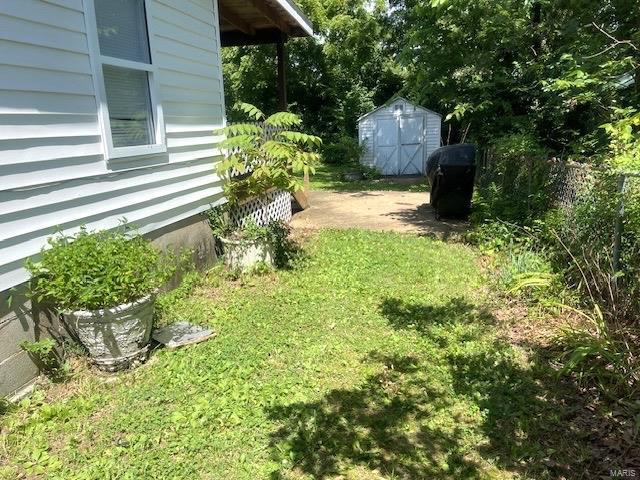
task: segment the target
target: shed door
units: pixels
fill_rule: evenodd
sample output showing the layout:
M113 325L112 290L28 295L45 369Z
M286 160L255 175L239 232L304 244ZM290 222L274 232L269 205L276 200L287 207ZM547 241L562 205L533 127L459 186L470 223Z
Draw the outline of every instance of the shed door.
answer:
M398 159L399 147L398 142L399 138L398 125L395 117L383 118L385 117L379 117L376 122L375 137L375 145L374 149L375 155L375 165L383 175L397 175L398 171Z
M400 152L399 168L398 175L416 175L424 173L424 145L423 147L424 118L423 114L418 116L400 116L400 144L399 148Z

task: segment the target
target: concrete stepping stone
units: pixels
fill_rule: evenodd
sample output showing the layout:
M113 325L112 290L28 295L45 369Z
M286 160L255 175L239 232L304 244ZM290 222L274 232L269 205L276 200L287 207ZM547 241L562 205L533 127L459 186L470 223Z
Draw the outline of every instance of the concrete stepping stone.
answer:
M152 339L170 349L177 348L183 346L202 342L216 335L213 329L208 328L201 326L192 324L186 321L182 321L154 330L152 334Z

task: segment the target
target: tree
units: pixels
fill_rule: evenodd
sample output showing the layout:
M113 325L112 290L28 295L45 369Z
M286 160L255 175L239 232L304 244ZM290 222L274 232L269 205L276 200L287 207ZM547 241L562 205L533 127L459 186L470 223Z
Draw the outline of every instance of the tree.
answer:
M230 124L215 133L225 135L225 139L220 143L220 147L230 152L217 166L217 171L225 180L225 196L233 204L250 197L260 195L273 187L286 191L294 192L302 189L303 185L300 174L307 175L315 172L314 167L318 160L318 154L311 150L320 146L322 142L319 137L303 133L298 130L302 122L298 116L289 112L279 112L266 116L261 110L250 104L238 103L233 108L250 118L248 122Z
M619 80L625 73L638 76L638 52L635 48L638 38L640 3L629 0L555 0L527 1L503 0L396 0L387 19L395 34L395 47L401 64L409 71L405 91L421 103L444 112L460 130L471 124L470 135L481 144L491 143L495 137L510 133L530 133L555 151L590 155L606 150L608 141L600 125L612 120L621 106L633 106L638 104L638 88L620 88Z
M288 44L289 66L287 77L291 110L299 114L310 131L330 140L341 135L355 136L357 118L397 93L402 85L402 72L386 51L385 27L381 19L384 4L371 4L362 0L306 0L300 3L313 22L316 38L291 39ZM267 112L274 112L278 108L275 93L276 78L275 49L273 45L224 49L223 58L227 106L240 100L255 104ZM236 118L231 111L230 119Z

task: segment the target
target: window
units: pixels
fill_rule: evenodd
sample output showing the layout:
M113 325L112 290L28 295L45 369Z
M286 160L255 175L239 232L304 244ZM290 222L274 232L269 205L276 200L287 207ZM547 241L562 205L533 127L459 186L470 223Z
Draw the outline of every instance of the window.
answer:
M93 28L93 42L94 71L97 78L98 96L108 158L113 158L164 152L166 148L164 140L164 129L161 106L158 101L157 70L153 63L150 45L147 8L145 0L84 0L92 6L93 14L88 8L87 17L94 17L88 21L89 29Z

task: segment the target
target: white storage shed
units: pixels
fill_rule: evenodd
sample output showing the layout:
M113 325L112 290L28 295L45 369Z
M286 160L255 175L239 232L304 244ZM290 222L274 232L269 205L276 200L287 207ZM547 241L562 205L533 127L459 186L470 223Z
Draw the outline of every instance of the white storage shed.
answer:
M424 174L426 160L431 152L440 147L441 143L441 115L423 107L414 104L402 97L396 97L386 104L358 118L359 143L365 148L361 160L361 164L376 168L382 175L417 175Z

